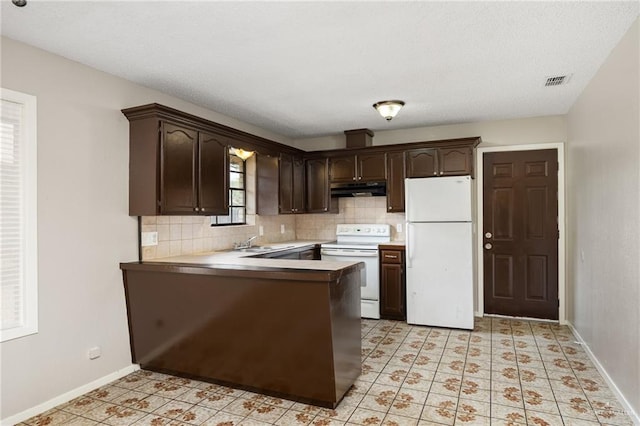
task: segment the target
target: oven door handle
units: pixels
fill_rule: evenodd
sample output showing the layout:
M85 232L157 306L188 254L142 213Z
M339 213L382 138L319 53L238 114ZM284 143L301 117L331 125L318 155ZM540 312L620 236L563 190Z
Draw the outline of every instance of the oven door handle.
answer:
M345 249L321 249L321 255L325 255L339 257L378 257L378 252L374 250L359 250L353 249L355 250Z

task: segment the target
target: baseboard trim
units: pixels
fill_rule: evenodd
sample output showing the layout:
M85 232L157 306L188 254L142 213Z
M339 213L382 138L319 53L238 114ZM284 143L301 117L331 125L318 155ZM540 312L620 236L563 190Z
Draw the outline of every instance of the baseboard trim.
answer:
M571 323L567 321L567 325L580 344L584 349L588 356L613 392L616 397L623 407L628 415L630 416L635 425L640 425L640 417L633 408L602 365L579 333Z
M47 411L57 406L65 403L84 394L136 371L140 369L139 365L133 364L88 383L31 408L7 418L0 420L0 426L11 426L24 421L34 416Z

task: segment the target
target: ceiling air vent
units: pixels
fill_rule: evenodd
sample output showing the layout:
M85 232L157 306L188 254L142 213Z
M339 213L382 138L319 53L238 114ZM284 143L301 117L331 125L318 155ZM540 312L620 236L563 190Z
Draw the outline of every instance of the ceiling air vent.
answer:
M564 75L560 76L555 76L547 77L544 86L546 87L564 85L562 84L567 84L570 79L571 75Z

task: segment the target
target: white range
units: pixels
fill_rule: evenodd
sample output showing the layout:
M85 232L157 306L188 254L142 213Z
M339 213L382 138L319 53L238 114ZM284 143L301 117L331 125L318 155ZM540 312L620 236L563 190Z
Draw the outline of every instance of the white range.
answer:
M380 319L380 313L379 301L380 297L379 260L378 244L390 242L390 226L386 224L338 224L336 232L337 241L321 244L321 260L364 262L365 266L361 280L361 317L366 318Z

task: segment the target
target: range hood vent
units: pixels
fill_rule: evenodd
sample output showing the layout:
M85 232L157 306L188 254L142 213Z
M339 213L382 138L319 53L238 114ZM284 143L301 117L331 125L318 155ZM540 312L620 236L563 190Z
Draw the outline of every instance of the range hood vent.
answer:
M347 183L331 183L331 197L357 197L380 196L386 196L386 182L383 181L379 182L369 182Z

